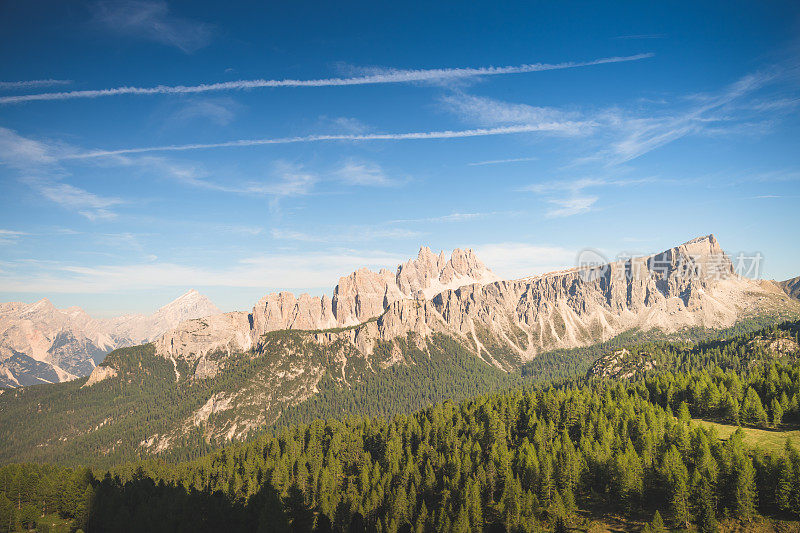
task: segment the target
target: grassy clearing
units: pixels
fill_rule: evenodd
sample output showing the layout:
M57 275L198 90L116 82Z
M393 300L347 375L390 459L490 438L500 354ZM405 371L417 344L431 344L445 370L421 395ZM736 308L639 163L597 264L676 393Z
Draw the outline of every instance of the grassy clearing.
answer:
M795 428L778 430L761 429L741 427L745 434L744 441L744 445L754 448L758 448L770 452L780 452L784 447L787 437L796 447L800 447L800 430ZM724 424L706 420L694 419L693 422L706 428L715 428L718 435L723 440L729 438L738 428L738 426Z

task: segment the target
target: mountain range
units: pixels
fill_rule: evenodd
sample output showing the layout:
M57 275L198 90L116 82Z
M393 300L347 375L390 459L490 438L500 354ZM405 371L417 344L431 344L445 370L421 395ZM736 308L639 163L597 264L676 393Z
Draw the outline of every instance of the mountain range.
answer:
M435 332L452 336L482 360L503 370L510 370L548 350L582 346L608 339L634 328L672 333L691 327L722 328L731 326L742 316L796 307L788 284L740 277L713 234L692 240L662 253L608 264L582 267L514 280L500 280L469 250L455 250L449 260L422 247L417 258L398 266L396 273L363 269L341 279L331 299L280 293L264 296L250 312L227 313L184 322L155 341L156 353L169 359L181 358L209 373L209 354L214 352L235 353L257 348L265 332L281 330L313 330L316 342L330 344L339 340L364 356L372 354L377 343L416 333L420 349L425 348L425 339Z
M10 387L67 381L86 376L114 349L150 342L186 320L219 313L219 309L207 298L193 289L151 314L131 314L105 319L95 319L78 306L58 310L46 297L31 304L13 302L0 304L0 386Z
M40 387L23 387L0 395L0 460L118 461L150 454L193 454L280 424L351 413L382 414L411 411L448 398L459 399L505 386L524 376L584 375L602 347L613 347L615 340L711 338L800 317L800 302L792 296L792 284L740 277L714 235L707 235L656 254L605 264L594 264L526 278L501 280L469 250L454 250L450 257L423 247L416 258L399 265L394 271L360 269L340 279L331 297L272 293L259 300L249 312L219 313L205 298L192 291L150 317L94 321L84 318L74 337L85 341L69 345L78 355L59 355L59 329L54 325L33 361L69 369L86 369L80 361L98 361L113 342L130 347L113 350L86 378ZM78 324L78 310L57 311L47 301L29 305L5 304L29 324L26 331L44 331L32 317L51 314L50 323ZM9 326L2 331L21 332L24 326ZM21 343L19 334L4 336Z

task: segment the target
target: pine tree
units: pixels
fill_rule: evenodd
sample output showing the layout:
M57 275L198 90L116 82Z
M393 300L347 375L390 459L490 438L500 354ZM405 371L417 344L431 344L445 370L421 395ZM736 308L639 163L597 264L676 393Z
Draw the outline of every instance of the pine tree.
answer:
M767 416L760 398L755 390L751 387L749 387L742 405L741 416L743 421L750 424L762 426L766 424Z
M780 402L777 398L773 398L771 403L772 423L774 427L778 428L781 424L784 413L783 407Z
M669 494L669 499L672 518L675 523L688 528L689 520L689 505L688 472L678 451L673 444L664 457L661 470L666 482Z
M719 530L716 518L715 503L711 484L707 478L696 471L693 481L693 495L695 515L698 527L703 533L715 533Z

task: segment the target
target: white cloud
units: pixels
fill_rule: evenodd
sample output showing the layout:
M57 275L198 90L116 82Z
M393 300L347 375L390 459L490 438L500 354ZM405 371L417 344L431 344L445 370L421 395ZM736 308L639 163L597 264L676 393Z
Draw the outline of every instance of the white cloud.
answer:
M540 63L501 67L451 68L406 70L394 69L365 69L368 73L364 75L345 78L333 78L302 80L289 79L279 80L241 80L190 86L122 87L110 89L73 91L0 97L0 104L12 104L32 101L61 100L121 95L186 94L274 87L319 87L421 82L464 79L477 77L526 73L574 68L639 60L654 56L648 53L621 57L612 57L582 62L567 62L555 64L546 64Z
M353 117L328 117L326 114L319 117L318 124L324 130L331 130L344 133L358 134L367 132L369 128L365 123L358 119Z
M544 124L519 125L491 128L482 128L463 130L448 130L421 132L395 133L313 135L292 137L256 139L245 139L216 143L153 146L149 147L120 149L116 150L98 150L66 155L63 159L86 159L143 153L200 150L236 147L242 147L334 141L383 141L448 139L506 135L525 133L562 131L565 125L556 123L542 123Z
M572 267L578 252L561 247L532 245L527 243L511 242L501 242L472 246L479 258L491 269L501 277L511 279L541 274Z
M88 266L24 261L3 263L7 273L0 280L0 292L29 292L47 294L80 293L86 294L119 293L148 289L198 287L237 287L271 289L289 289L313 287L334 287L339 277L364 266L375 269L386 267L393 268L405 259L394 254L381 251L336 250L327 252L279 253L243 258L230 267L218 268L191 266L159 261L150 257L147 261L135 264Z
M624 187L656 182L664 180L649 177L647 178L624 179L618 178L583 178L572 180L564 179L532 184L523 188L524 190L536 193L544 193L558 191L568 191L574 193L578 193L588 188L594 188L607 186Z
M537 157L523 157L521 158L513 158L507 159L489 160L476 162L472 162L467 164L469 166L478 166L491 165L511 163L520 162L528 162L537 160Z
M273 238L281 240L287 240L303 242L328 243L341 243L364 242L388 239L392 240L415 239L423 234L417 231L398 228L388 228L371 226L356 225L339 228L334 231L311 233L276 228L271 231Z
M755 73L743 77L716 94L694 95L693 99L699 103L682 111L670 113L664 116L639 118L609 112L605 117L611 127L618 130L621 138L612 142L610 148L600 152L599 157L611 164L621 164L639 157L651 151L689 135L720 132L714 130L716 124L742 120L745 116L735 108L738 101L762 88L775 79L775 75L768 73ZM770 111L770 109L762 107L759 111Z
M567 198L557 198L549 199L548 202L556 206L547 210L545 214L548 218L556 218L572 216L588 212L598 199L596 196L576 196Z
M566 197L550 197L546 200L552 206L545 212L545 216L549 218L567 217L585 213L590 211L592 207L598 200L598 196L588 196L584 194L585 189L611 186L616 187L625 187L660 181L654 178L625 179L615 178L583 178L572 180L555 180L528 185L523 190L539 194L550 195L561 192L569 193Z
M391 224L408 223L438 223L463 222L485 218L498 215L516 215L520 213L509 211L495 211L491 212L471 212L465 213L455 212L450 214L438 216L410 219L399 219L390 221Z
M163 1L116 0L96 2L93 7L95 21L112 32L140 37L152 41L176 47L188 54L208 45L212 34L211 25L170 15L167 3Z
M549 131L572 135L586 133L597 125L593 122L582 119L579 114L572 112L567 112L550 107L537 107L524 104L517 104L504 102L489 98L460 94L447 96L442 99L446 107L467 122L483 126L514 125L547 125Z
M277 160L270 174L272 179L255 179L245 180L241 177L237 178L235 184L229 184L208 179L211 174L201 166L181 161L174 161L163 157L151 156L132 157L124 155L113 155L108 160L113 164L137 166L150 170L166 178L197 188L236 194L278 197L299 196L309 194L320 178L315 174L304 170L302 166Z
M23 137L11 130L0 127L0 162L14 168L18 173L21 181L29 186L45 198L60 205L65 208L76 212L92 221L113 219L117 215L109 208L124 203L122 199L102 196L74 186L63 181L69 174L58 163L59 158L72 151L72 147L56 145Z
M398 182L388 176L378 164L370 162L353 159L349 159L333 174L342 182L349 185L368 186L389 186L396 185Z
M0 245L9 244L14 244L18 241L20 237L28 234L25 232L17 231L5 229L0 229Z
M584 135L586 139L584 150L591 150L591 154L580 158L578 162L601 162L607 165L620 165L689 135L715 135L762 134L774 126L774 121L762 119L765 114L777 116L800 105L797 97L782 95L750 101L753 95L781 78L780 71L755 73L744 76L717 93L692 95L687 98L674 99L678 104L666 110L660 101L655 113L649 115L638 108L634 110L617 107L598 110L566 110L550 107L539 107L458 93L442 98L445 108L458 116L467 123L482 126L548 126L549 132L569 135Z
M67 209L77 212L91 221L115 219L117 214L110 210L111 207L125 203L121 199L113 197L104 197L66 183L32 178L23 180L43 196Z
M14 131L0 126L0 163L18 168L28 169L33 166L49 165L55 162L57 158L52 146L45 143L21 136Z
M282 162L277 163L276 179L270 182L252 183L244 187L244 191L248 193L260 193L276 197L297 196L309 194L314 186L319 180L315 174L304 171L301 166Z
M47 79L41 79L39 80L7 81L0 81L0 90L16 90L60 85L67 85L73 82L69 80Z
M239 106L236 102L229 98L219 98L215 99L198 99L187 102L183 104L167 118L166 123L185 123L194 121L198 119L208 120L220 126L225 126L232 122L236 115L236 111Z

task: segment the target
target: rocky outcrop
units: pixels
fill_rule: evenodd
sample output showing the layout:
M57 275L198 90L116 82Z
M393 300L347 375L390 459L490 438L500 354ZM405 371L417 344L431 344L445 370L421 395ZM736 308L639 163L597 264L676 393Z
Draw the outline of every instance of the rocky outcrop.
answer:
M253 343L250 314L242 312L229 313L212 315L207 317L183 322L180 326L164 334L154 342L157 353L166 357L184 359L192 365L204 356L215 352L238 353L249 350L253 347Z
M186 320L219 313L219 309L207 298L196 291L191 290L150 315L127 315L106 319L94 319L78 306L59 310L46 298L30 304L16 302L0 304L0 386L14 386L57 381L65 381L90 374L109 352L117 348L150 342Z
M797 313L800 305L786 302L785 295L775 284L739 277L713 234L695 239L658 254L515 280L499 280L469 251L456 250L448 260L423 247L417 258L400 265L394 275L385 270L377 273L362 269L340 280L328 309L326 299L280 293L263 298L248 317L228 318L229 325L218 335L213 327L204 328L196 321L184 324L158 341L156 353L193 359L220 347L230 351L258 348L259 334L276 329L323 329L333 326L350 328L340 331L322 331L315 334L317 342L330 343L342 340L369 355L377 342L412 335L421 348L431 333L442 333L455 337L487 362L509 370L543 352L558 348L571 348L606 340L632 328L670 333L691 327L720 328L730 326L744 315L790 309ZM171 338L191 336L191 342L175 344Z
M631 354L627 349L623 348L602 356L591 366L587 373L587 377L594 378L629 379L640 376L645 373L656 368L657 364L647 352L640 352L636 354Z
M88 380L81 388L89 387L93 385L106 379L114 377L118 374L116 369L110 366L97 366L91 373Z

